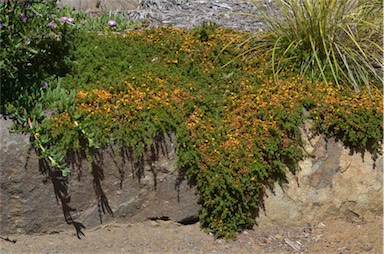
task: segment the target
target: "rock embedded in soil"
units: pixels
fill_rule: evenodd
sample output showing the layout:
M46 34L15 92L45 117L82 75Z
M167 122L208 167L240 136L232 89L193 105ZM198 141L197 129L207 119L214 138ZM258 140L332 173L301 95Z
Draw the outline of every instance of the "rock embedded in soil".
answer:
M333 138L326 138L322 135L307 139L312 134L303 130L303 139L306 145L306 149L313 157L300 162L301 170L295 175L287 173L289 184L282 186L276 186L275 193L269 193L269 197L265 201L266 213L260 213L259 223L269 223L288 226L309 223L316 223L333 216L342 217L355 222L362 222L376 216L382 216L383 208L382 196L383 192L383 158L381 154L378 159L374 160L369 152L365 151L364 153L353 151L343 145L342 141L337 141Z
M132 160L128 150L122 152L123 158L115 156L116 152L111 149L104 150L96 156L93 175L89 172L85 160L73 160L73 171L68 179L59 178L37 158L33 151L28 149L28 136L20 134L11 134L7 131L12 121L0 118L0 155L1 161L0 182L1 186L0 205L1 209L0 226L0 234L59 232L74 226L80 235L82 230L93 228L112 221L125 223L134 222L167 220L189 224L196 222L198 218L198 207L194 186L186 180L185 172L175 171L175 155L176 140L174 135L159 136L155 141L153 146L149 146L140 160ZM269 197L265 199L265 209L256 220L259 226L270 224L290 226L319 223L330 216L342 217L354 222L362 222L374 216L382 216L383 207L382 196L383 158L373 161L369 153L353 153L340 142L320 136L310 139L306 139L309 135L303 131L303 138L307 145L305 149L315 157L306 159L300 163L301 171L295 176L288 174L289 184L283 187L277 186L274 194L270 193Z
M117 151L110 149L104 150L97 155L93 167L93 173L89 172L86 161L81 156L77 159L73 154L72 161L74 170L67 179L60 177L42 162L28 146L29 136L20 134L11 134L7 131L12 122L1 117L0 122L1 139L0 143L1 173L0 178L1 188L0 205L1 209L0 234L21 233L36 233L60 231L68 227L66 222L81 231L82 227L91 228L112 220L121 221L170 220L186 224L196 222L198 218L198 211L197 198L194 193L194 189L182 171L175 171L176 153L175 155L176 141L174 135L158 137L153 146L148 146L140 159L133 160L129 150L122 151L123 157L114 156Z

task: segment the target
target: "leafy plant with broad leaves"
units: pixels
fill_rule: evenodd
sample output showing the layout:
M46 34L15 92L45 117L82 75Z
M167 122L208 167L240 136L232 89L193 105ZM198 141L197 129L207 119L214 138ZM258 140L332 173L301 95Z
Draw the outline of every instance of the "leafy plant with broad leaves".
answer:
M73 30L71 25L67 22L62 22L56 14L56 1L40 1L42 0L33 1L5 0L0 3L0 41L1 47L0 54L1 58L0 62L1 82L1 105L2 111L5 111L5 105L10 104L22 111L31 111L34 106L36 98L45 79L53 75L63 75L68 69L64 58L71 46L73 36Z

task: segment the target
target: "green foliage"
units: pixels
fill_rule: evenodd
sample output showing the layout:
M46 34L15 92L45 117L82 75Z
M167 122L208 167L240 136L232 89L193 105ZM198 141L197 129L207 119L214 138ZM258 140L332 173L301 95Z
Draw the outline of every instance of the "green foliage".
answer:
M39 158L44 158L49 160L53 168L62 172L63 176L65 176L71 171L64 161L69 147L74 147L67 144L63 147L62 143L68 143L68 140L63 140L60 135L59 139L50 133L48 121L49 115L60 113L69 112L73 115L74 113L74 104L75 92L70 92L60 87L60 79L58 82L52 81L50 83L47 87L41 88L39 90L40 95L33 97L34 101L34 107L28 112L20 112L20 109L10 104L8 107L8 113L19 121L12 127L12 131L19 132L25 132L30 133L30 142L37 152ZM77 134L74 138L79 138Z
M89 14L85 12L76 12L72 14L81 26L81 29L88 32L92 31L95 32L100 32L104 31L105 32L110 31L119 32L136 29L140 27L140 23L134 22L128 19L127 14L118 12L112 13L101 13L97 15L93 14ZM115 21L117 25L111 26L107 23L112 20Z
M68 92L59 86L55 85L55 79L66 74L70 69L72 63L68 57L69 50L73 48L74 39L93 31L120 31L133 28L133 24L123 14L104 14L97 16L91 16L84 12L76 12L66 7L58 9L56 1L36 1L6 0L0 2L0 32L1 58L0 62L1 84L1 100L0 111L13 116L18 124L13 128L16 130L29 132L31 136L31 143L42 157L50 160L53 167L62 171L65 176L70 170L63 163L67 151L72 145L72 139L61 137L57 140L48 135L49 131L45 125L47 121L47 110L58 114L66 112L73 117L74 111L74 94ZM85 131L88 123L79 123L76 129L88 143L87 148L98 148L92 137L92 131ZM114 24L107 22L113 20ZM76 134L73 138L80 137ZM72 121L76 121L76 116Z
M56 16L60 18L65 17L74 20L66 21L78 30L81 30L87 33L90 32L95 32L100 33L113 31L114 32L119 32L136 29L136 28L140 27L140 23L135 22L131 21L125 13L120 12L98 13L87 12L81 11L77 11L66 6L56 9ZM113 21L113 23L109 22Z
M76 42L77 48L72 52L73 70L63 81L67 88L76 89L75 112L77 122L86 124L83 128L99 147L114 145L129 147L137 157L141 156L145 145L151 144L156 136L163 133L175 132L177 137L178 169L186 169L190 179L195 182L199 196L201 226L213 232L216 237L236 237L236 233L254 225L254 217L262 206L265 190L273 190L276 183L285 184L287 170L295 172L299 169L298 162L307 155L302 148L300 129L305 118L303 108L310 109L315 131L340 137L346 144L355 147L361 144L374 154L380 152L379 146L382 136L380 129L381 124L380 93L374 90L357 95L349 89L339 90L325 83L304 80L296 75L282 75L279 82L275 83L268 67L267 55L256 50L242 57L235 57L252 47L248 42L237 48L240 42L247 41L247 35L223 29L204 27L190 31L162 28L118 34L106 34L102 36L90 33ZM68 112L53 115L49 120L52 134L65 140L72 140L61 148L68 149L67 144L73 145L72 149L83 149L73 126L73 117ZM210 31L206 39L201 40L202 29ZM54 143L62 144L59 138ZM225 68L221 68L223 64L229 62Z
M292 74L283 73L278 82L274 82L265 51L253 51L249 35L219 28L212 24L205 24L201 27L191 30L161 28L117 33L108 28L101 33L81 30L73 41L75 45L68 56L70 66L67 75L61 79L50 77L47 81L47 86L41 86L28 98L35 103L30 111L24 112L14 105L9 106L10 111L22 124L17 128L31 133L31 142L38 151L39 155L50 160L51 164L64 175L70 174L65 155L75 151L85 151L91 168L94 151L110 145L129 149L138 159L143 153L146 145L151 145L156 137L165 133L175 132L177 139L177 169L187 171L190 180L195 181L199 197L201 225L214 233L215 237L235 238L237 233L254 225L255 215L262 207L265 191L274 189L276 183L285 184L287 170L295 172L299 169L298 162L307 155L302 148L300 129L306 116L313 120L315 131L340 137L346 144L363 149L368 149L377 154L383 137L378 128L382 126L381 92L373 87L370 94L366 91L356 96L350 89L337 89L324 82L309 81ZM304 107L311 111L309 117L302 114Z
M210 22L202 22L204 23L200 26L194 29L195 33L194 33L196 38L202 42L205 42L209 41L210 37L214 35L215 31L219 26L217 24Z
M361 151L365 149L369 150L372 154L373 158L376 159L382 148L383 128L383 112L380 103L382 97L379 90L371 90L373 91L363 90L360 94L344 92L336 94L332 89L317 88L312 91L315 95L311 98L312 102L307 102L308 108L313 108L310 106L313 102L316 106L311 112L312 117L316 120L313 128L316 132L325 134L329 136L333 136L343 141L343 143L349 147L354 151Z
M56 5L56 1L13 1L7 0L0 3L0 21L1 27L0 31L1 57L0 63L1 81L1 110L4 111L4 106L10 103L15 107L29 111L33 108L35 97L39 95L40 88L44 80L52 75L63 75L68 69L65 63L65 56L72 44L72 34L71 29L68 24L59 24L56 16L55 18Z
M308 75L323 79L326 83L333 82L339 87L343 85L351 86L357 91L361 90L361 85L369 86L372 79L383 81L382 73L383 65L383 42L382 1L348 0L321 0L317 1L307 0L277 0L273 6L279 11L264 9L261 18L265 25L264 34L257 38L256 48L266 47L272 58L272 67L276 76L284 69L294 69L295 72L300 71L303 76Z

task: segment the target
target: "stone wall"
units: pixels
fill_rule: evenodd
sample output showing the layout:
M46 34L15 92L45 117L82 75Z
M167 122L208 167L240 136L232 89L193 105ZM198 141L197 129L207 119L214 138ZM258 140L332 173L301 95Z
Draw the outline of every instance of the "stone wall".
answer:
M120 151L123 156L117 159L116 152L111 147L98 155L93 166L94 170L91 174L85 161L78 162L81 155L72 155L74 169L67 182L54 174L28 147L28 136L19 134L9 134L8 129L12 122L0 117L0 182L1 186L0 207L0 235L14 233L43 233L60 231L74 226L79 234L84 227L88 229L109 221L130 222L138 222L150 219L163 219L186 223L196 222L198 218L198 207L193 185L187 181L184 172L175 171L175 153L176 141L174 135L166 135L158 137L152 146L147 147L146 151L139 160L133 160L129 150ZM329 216L340 216L355 220L361 221L372 216L382 216L383 158L373 161L369 153L353 153L340 142L333 139L327 140L322 136L307 139L308 133L303 131L303 137L307 142L306 150L314 155L300 163L302 170L295 176L288 173L289 184L282 187L277 186L274 194L269 193L269 197L265 199L265 209L256 219L259 226L271 223L278 225L299 225L318 222Z
M306 150L312 154L314 158L308 158L300 163L301 171L296 175L288 174L289 185L277 187L274 194L270 193L265 202L266 211L260 215L259 221L263 223L269 223L281 225L298 225L307 223L312 224L331 216L344 217L353 221L363 221L374 216L382 216L383 210L383 155L374 161L369 153L354 153L334 138L326 139L322 136L317 136L311 139L306 139L308 135L304 135L307 145Z
M1 168L0 175L1 192L0 201L1 212L0 223L0 234L21 233L55 232L73 226L80 232L83 227L90 228L112 220L119 221L142 221L150 219L167 219L183 223L188 223L198 220L198 211L197 200L192 186L187 180L183 172L175 171L176 154L175 156L176 141L174 135L157 137L153 146L148 146L140 159L134 161L129 150L120 151L122 156L116 156L117 151L110 148L97 155L93 167L93 173L89 172L88 165L81 154L75 154L71 156L74 169L67 181L54 174L44 162L38 159L33 150L28 149L28 136L19 134L9 134L7 128L11 125L11 121L0 118L0 164Z

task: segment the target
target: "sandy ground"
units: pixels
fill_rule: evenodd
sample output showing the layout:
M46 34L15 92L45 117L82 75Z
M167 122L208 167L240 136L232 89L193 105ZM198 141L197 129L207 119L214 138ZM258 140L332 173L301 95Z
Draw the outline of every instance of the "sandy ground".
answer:
M22 235L0 236L0 254L21 253L69 253L73 254L80 253L138 253L218 253L226 254L245 253L352 253L383 253L383 225L382 216L370 219L357 222L351 221L344 218L331 218L315 225L303 225L299 227L285 228L273 226L261 226L241 233L236 241L217 239L201 230L198 224L182 225L168 221L148 221L143 223L127 224L121 224L113 223L102 225L96 228L83 230L84 236L78 239L74 229L69 227L68 231L53 234L37 235Z

